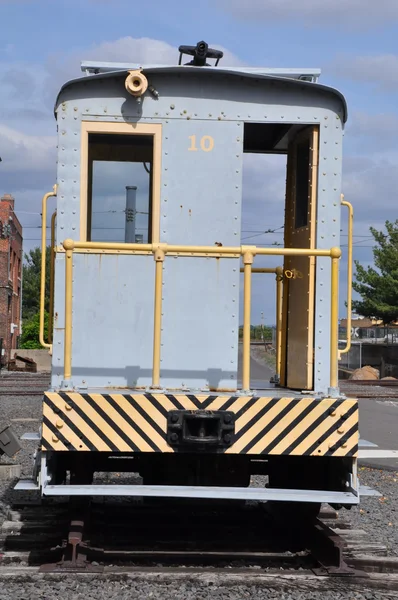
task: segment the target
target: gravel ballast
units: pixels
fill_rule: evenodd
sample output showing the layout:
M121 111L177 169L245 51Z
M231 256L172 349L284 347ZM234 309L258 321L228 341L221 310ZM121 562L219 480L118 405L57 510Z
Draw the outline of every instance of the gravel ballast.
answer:
M262 583L247 585L240 583L186 580L170 580L163 583L121 576L120 580L99 578L86 581L78 577L68 577L58 581L48 577L34 581L2 581L0 576L0 600L139 600L162 600L166 598L173 600L243 600L247 599L266 600L340 600L390 600L398 598L398 592L381 592L371 589L361 590L345 581L337 581L323 582L319 589L310 590L304 585L286 585L267 586Z
M338 600L342 599L373 600L398 598L398 592L379 591L349 586L347 580L328 580L323 587L317 584L317 589L309 589L302 584L288 585L282 582L270 586L265 582L248 584L236 581L229 581L229 577L197 580L188 577L162 580L118 576L102 576L94 578L72 575L60 577L53 576L13 577L3 576L0 566L0 600L85 600L159 599L168 598L177 600L204 599L217 599L242 600L246 598L296 600ZM389 471L359 467L359 476L362 483L378 490L383 497L366 497L362 499L360 507L339 511L340 517L351 522L353 528L366 530L373 542L387 545L389 555L398 556L398 473ZM41 413L41 396L1 396L0 400L2 423L11 424L18 437L27 431L38 431ZM21 441L22 449L12 462L21 464L23 477L31 477L36 442ZM5 519L12 500L15 481L0 481L0 522ZM11 462L2 457L0 462Z

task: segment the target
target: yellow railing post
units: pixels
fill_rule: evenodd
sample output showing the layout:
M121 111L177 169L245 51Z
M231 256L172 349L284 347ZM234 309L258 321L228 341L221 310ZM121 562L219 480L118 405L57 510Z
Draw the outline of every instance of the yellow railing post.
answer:
M334 247L330 249L331 265L331 315L330 338L330 386L329 395L332 396L336 394L338 390L338 317L339 299L338 294L339 272L339 261L341 256L341 252L340 248Z
M251 268L251 274L269 274L273 273L276 274L276 362L275 371L276 369L275 377L271 379L272 382L279 383L280 378L281 358L282 325L282 306L283 284L283 267L260 267L258 268ZM244 268L241 268L239 272L244 273Z
M66 384L70 381L72 372L72 315L73 271L73 256L74 242L70 238L64 241L63 245L66 252L65 255L65 321L64 344L64 383Z
M48 343L52 343L52 336L54 304L54 282L55 254L55 224L57 211L55 210L51 218L51 245L50 268L50 286L49 307L48 328L47 335Z
M347 269L347 325L346 344L344 348L339 351L339 359L343 353L348 353L351 348L351 335L352 313L352 286L353 264L353 208L352 204L344 199L344 195L341 196L341 204L348 207L348 246Z
M281 364L281 357L282 335L282 310L283 288L283 268L278 266L275 270L276 274L276 376L275 378L277 384L280 380Z
M45 194L42 200L42 225L41 248L41 269L40 292L40 303L39 326L39 343L45 348L49 348L51 354L52 345L44 341L44 324L45 302L45 293L46 271L46 238L47 204L48 198L56 196L57 192L57 186L53 185L53 191Z
M153 357L152 384L152 388L159 388L160 384L161 338L162 299L163 271L163 264L165 257L165 253L160 245L154 250L155 270L155 289L154 308Z
M251 285L252 267L254 256L251 251L246 251L243 256L244 270L244 302L243 309L244 313L243 322L243 349L242 386L243 390L250 390L250 352L251 330Z

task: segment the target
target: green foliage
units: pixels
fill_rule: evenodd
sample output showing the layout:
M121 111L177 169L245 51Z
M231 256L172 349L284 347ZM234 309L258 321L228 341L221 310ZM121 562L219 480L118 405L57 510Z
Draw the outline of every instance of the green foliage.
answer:
M19 347L23 349L40 349L41 347L39 340L39 313L37 313L28 319L23 321L22 332ZM46 336L48 324L48 314L49 313L45 312L44 319L44 331Z
M25 258L26 264L23 265L23 283L22 306L22 314L23 320L29 320L40 311L40 289L41 267L41 249L38 247L29 251L29 254L25 254ZM49 311L49 295L50 273L50 247L47 247L46 258L46 293L45 310Z
M272 341L272 329L271 327L259 325L255 326L251 325L251 340L261 340L263 339L267 341ZM243 328L244 327L240 326L239 331L239 339L243 339Z
M361 296L361 300L353 301L353 309L363 316L382 320L386 325L398 320L398 219L393 223L386 221L385 225L387 233L380 232L370 226L370 231L377 245L373 248L374 262L376 269L372 267L365 268L360 265L359 261L355 261L356 271L356 279L353 283L353 289Z

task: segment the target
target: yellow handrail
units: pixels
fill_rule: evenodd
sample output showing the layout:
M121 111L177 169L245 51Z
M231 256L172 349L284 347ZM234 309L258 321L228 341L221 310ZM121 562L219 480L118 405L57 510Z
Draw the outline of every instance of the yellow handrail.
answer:
M64 351L64 381L66 382L71 379L72 362L72 294L73 272L73 250L65 248L66 249L65 262L65 328Z
M47 335L48 343L52 343L53 314L54 310L54 282L55 254L55 224L57 211L55 210L51 218L51 246L50 269L50 288L49 307L48 330Z
M243 310L244 314L243 329L243 354L242 377L242 386L243 390L250 390L250 352L251 330L251 284L252 266L254 258L254 254L248 251L243 254L244 272L244 299Z
M152 388L159 388L160 382L160 363L161 359L160 355L161 345L161 327L162 305L163 266L165 255L164 251L159 247L154 253L155 265L155 291L154 314L154 328L153 357L152 380Z
M78 241L68 239L62 244L65 250L65 242L73 250L86 250L92 253L93 250L112 250L117 251L121 254L126 253L130 253L155 252L158 248L162 248L166 253L188 253L194 255L199 253L212 255L233 254L241 256L246 252L252 252L256 255L273 256L307 256L330 257L330 250L326 249L288 248L283 248L277 247L267 248L252 246L239 246L235 247L219 246L198 246L176 245L162 244L120 243L93 241L92 242Z
M147 251L153 252L156 263L155 278L155 303L153 368L152 375L152 387L159 387L160 371L161 322L162 304L162 283L163 261L168 252L179 253L187 253L191 256L207 254L211 255L230 254L243 256L244 268L244 310L242 388L248 390L250 386L250 326L252 265L255 255L319 256L331 258L331 324L330 355L330 385L331 393L336 393L338 381L338 288L339 260L341 256L341 250L335 247L328 249L258 248L254 246L224 247L175 245L161 244L129 244L105 242L83 242L67 239L62 243L66 252L65 285L65 337L64 360L64 382L67 386L71 378L72 330L72 301L73 253L75 249L99 250L108 249L127 253Z
M352 287L353 265L353 208L352 204L344 199L343 193L341 196L341 204L348 207L348 246L347 269L347 322L346 345L343 349L339 350L339 359L343 353L348 353L351 348L352 337L351 335L352 313Z
M330 366L330 388L333 390L337 389L338 385L338 313L339 303L338 294L339 272L339 262L341 255L341 250L338 248L331 248L331 318L330 341L330 355L331 359Z
M39 327L39 343L45 348L52 349L52 345L44 341L44 323L45 301L45 291L46 269L46 233L47 211L47 204L48 198L56 196L57 192L57 186L53 185L53 191L45 194L42 200L42 227L41 250L41 272L40 295L40 304Z
M282 309L283 287L283 267L278 266L273 268L269 267L257 268L251 268L251 274L270 274L274 273L276 276L276 345L275 358L276 356L275 365L275 379L278 383L280 378L281 360L282 328ZM242 267L239 272L245 272Z
M277 383L279 382L281 369L281 363L282 331L282 319L283 297L283 267L277 267L275 271L276 273L276 284L277 288L276 295L276 377Z

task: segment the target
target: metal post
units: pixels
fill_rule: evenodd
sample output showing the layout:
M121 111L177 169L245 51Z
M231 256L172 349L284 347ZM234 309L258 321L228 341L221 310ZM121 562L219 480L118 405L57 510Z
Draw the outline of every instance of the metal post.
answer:
M330 249L331 263L331 310L330 341L330 380L329 397L336 397L339 395L338 382L338 316L339 300L338 293L339 271L339 260L341 256L341 249L334 247Z
M243 257L244 267L244 304L243 308L244 312L243 327L243 355L242 378L242 386L243 390L250 390L250 347L251 325L251 272L253 261L253 253L249 252L245 252Z
M73 256L74 242L68 238L63 244L66 251L65 256L65 317L64 352L64 376L63 387L67 387L71 380L72 360L72 309L73 265Z
M154 251L155 267L155 288L154 311L154 331L153 354L152 388L160 388L160 368L161 332L162 302L163 269L163 264L165 256L165 251L159 247Z
M136 200L137 186L126 186L126 200L125 223L125 243L135 243L136 223Z

